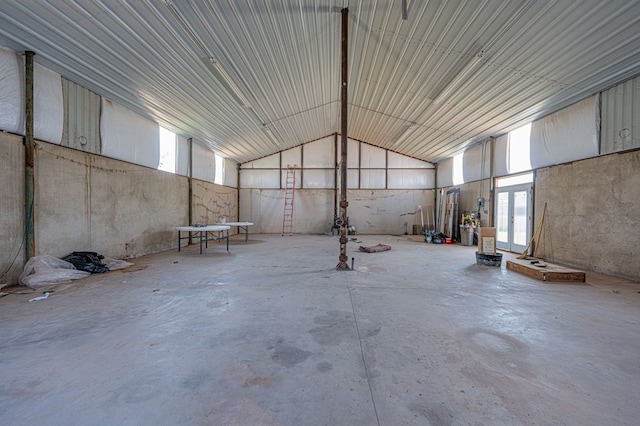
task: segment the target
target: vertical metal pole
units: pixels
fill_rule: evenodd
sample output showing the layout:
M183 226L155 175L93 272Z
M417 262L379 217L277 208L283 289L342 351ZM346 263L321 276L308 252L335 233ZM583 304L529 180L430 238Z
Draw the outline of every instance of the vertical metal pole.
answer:
M33 58L35 53L27 50L25 53L25 135L24 139L25 153L25 261L35 256L35 236L34 213L34 200L35 180L34 176L35 154L34 127L34 62Z
M192 188L193 162L193 138L188 138L189 152L189 163L188 192L188 225L191 226L193 225L193 192ZM191 245L192 243L192 234L193 233L189 232L188 244Z
M348 119L347 115L348 107L348 8L343 8L342 12L341 63L342 74L341 93L341 194L340 209L341 213L340 240L340 249L339 262L336 269L341 270L351 270L348 264L347 247L348 240L347 235L347 209L348 205L347 198L347 135Z
M333 215L334 221L338 216L338 165L339 163L337 159L338 151L338 135L336 132L334 135L334 150L335 154L334 181L334 206Z
M495 137L490 137L490 171L489 175L490 175L489 183L490 187L489 214L488 226L491 227L495 226L494 219L495 191L494 163L495 141Z

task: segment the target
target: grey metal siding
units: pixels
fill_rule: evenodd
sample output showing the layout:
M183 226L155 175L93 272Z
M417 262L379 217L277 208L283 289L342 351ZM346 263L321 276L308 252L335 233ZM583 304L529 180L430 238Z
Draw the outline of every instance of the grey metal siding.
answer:
M62 145L77 149L99 154L101 150L100 135L100 96L83 87L63 78L62 81L64 104L64 121L62 141Z
M640 147L640 76L632 79L618 85L602 93L601 118L601 144L600 148L601 154L606 154Z

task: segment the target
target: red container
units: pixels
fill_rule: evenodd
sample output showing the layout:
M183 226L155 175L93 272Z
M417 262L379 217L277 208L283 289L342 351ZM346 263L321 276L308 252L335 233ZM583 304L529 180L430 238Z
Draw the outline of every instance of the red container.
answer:
M445 238L445 243L448 244L452 244L452 238Z

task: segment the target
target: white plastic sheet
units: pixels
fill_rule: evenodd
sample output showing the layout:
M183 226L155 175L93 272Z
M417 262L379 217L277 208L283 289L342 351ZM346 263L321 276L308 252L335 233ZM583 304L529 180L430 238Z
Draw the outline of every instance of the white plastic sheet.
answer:
M500 136L495 139L494 152L494 172L495 176L505 176L509 174L508 169L508 142L509 138L508 133Z
M307 143L308 144L303 145L303 164L304 168L332 168L335 166L334 161L335 156L334 137L328 137L323 139ZM286 167L285 163L282 167Z
M326 189L334 189L334 170L328 170L308 169L304 171L303 178L303 187L307 189L309 188Z
M358 189L359 187L359 169L348 169L347 172L347 185L348 189ZM337 178L340 179L340 173Z
M242 164L241 169L261 169L280 168L280 153L275 154ZM286 163L284 166L286 167Z
M301 160L301 156L302 150L301 146L282 151L282 158L281 156L282 167L285 168L289 165L293 166L294 165L298 168L300 168L302 163Z
M22 273L19 278L20 283L34 289L46 287L53 285L68 283L72 280L87 277L91 273L77 270L74 265L61 259L48 255L42 255L30 258L25 265Z
M52 143L60 144L63 130L64 109L62 89L62 80L60 75L36 63L34 66L34 135L35 139Z
M360 163L359 153L360 151L360 142L351 139L347 139L347 162L348 168L358 168ZM341 160L341 154L340 139L338 139L338 149L336 154L337 158L336 164L339 164Z
M23 96L21 67L22 63L19 56L14 52L10 50L0 48L0 130L12 133L23 134L22 102Z
M388 189L432 189L435 185L435 171L432 169L388 169L387 186Z
M435 166L431 163L409 157L396 153L390 151L388 154L388 169L433 169Z
M100 126L102 145L102 155L121 160L157 169L159 162L160 151L159 146L159 125L103 97L102 102L101 121Z
M280 188L280 180L281 178L279 169L269 169L265 170L255 169L242 169L240 175L240 187L244 189L245 188L251 189Z
M386 150L368 144L362 143L360 147L361 168L386 168Z
M530 144L531 148L531 165L533 169L597 156L599 152L599 108L598 95L591 97L551 115L536 121L532 125Z
M192 147L193 155L193 178L213 183L215 180L215 153L209 149L204 147L201 145L194 142Z
M189 144L187 138L181 135L177 135L176 150L176 174L184 176L188 176L189 172Z
M384 189L386 186L386 169L360 169L360 189Z
M466 150L463 155L463 177L465 183L486 179L490 177L490 146L488 142L474 145L472 148ZM483 147L485 147L484 158L484 169L483 166Z
M233 161L228 159L224 159L224 169L225 171L223 180L223 184L230 187L237 188L238 186L238 164Z
M448 158L438 163L437 172L437 186L440 188L448 187L453 185L453 158Z

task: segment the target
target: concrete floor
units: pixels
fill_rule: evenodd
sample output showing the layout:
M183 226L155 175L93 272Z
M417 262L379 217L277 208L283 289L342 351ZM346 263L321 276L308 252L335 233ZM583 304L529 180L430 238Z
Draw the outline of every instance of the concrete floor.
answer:
M356 271L335 272L339 249L337 237L251 235L248 244L236 235L228 253L216 242L201 256L196 246L134 259L135 266L126 272L114 271L61 286L46 300L28 303L33 294L12 294L0 299L0 425L336 425L638 425L640 409L640 284L589 273L586 284L560 284L539 282L505 269L476 266L473 247L424 244L418 237L360 236L362 243L349 243L349 256L355 258ZM358 245L391 244L392 251L373 254L359 253Z

